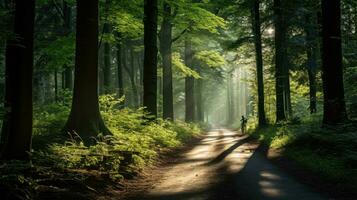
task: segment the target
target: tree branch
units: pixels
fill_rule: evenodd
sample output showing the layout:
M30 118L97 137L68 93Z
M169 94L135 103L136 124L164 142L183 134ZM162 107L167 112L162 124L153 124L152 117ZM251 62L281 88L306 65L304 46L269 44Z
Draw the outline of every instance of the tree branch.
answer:
M187 32L190 27L188 27L182 31L178 36L172 39L171 43L173 43L177 41L179 39Z

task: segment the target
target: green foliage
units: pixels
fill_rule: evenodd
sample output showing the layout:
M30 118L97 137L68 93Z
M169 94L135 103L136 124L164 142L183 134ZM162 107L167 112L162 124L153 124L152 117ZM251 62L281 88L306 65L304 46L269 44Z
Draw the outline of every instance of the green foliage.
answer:
M101 112L104 120L113 135L107 136L98 135L95 139L96 143L90 146L85 146L79 136L73 136L62 133L61 129L66 121L70 110L69 104L70 98L64 98L63 102L46 105L36 106L34 112L34 128L33 145L34 149L31 153L32 161L31 165L27 163L10 162L0 165L0 187L9 190L11 194L17 195L21 199L31 199L37 194L38 186L42 180L46 180L56 182L56 178L61 177L64 179L84 179L93 175L93 171L107 178L111 181L116 181L121 180L126 177L131 177L144 167L153 163L157 157L158 153L167 149L178 147L191 138L199 135L201 131L197 125L193 124L187 124L183 122L173 122L162 120L155 122L149 122L146 115L142 109L135 110L127 109L118 109L124 98L118 99L113 95L106 95L100 97Z
M67 139L69 136L60 133L67 117L69 113L69 108L68 104L51 104L46 106L42 106L35 109L34 132L34 141L33 164L41 166L52 166L56 169L64 170L73 169L78 169L97 170L103 173L108 173L112 179L122 178L122 174L130 173L139 170L144 166L151 163L159 151L169 148L178 147L184 142L200 133L199 127L193 124L188 124L181 122L176 123L160 120L157 122L151 122L147 121L143 109L134 110L128 109L118 109L119 106L123 99L118 99L113 95L100 96L100 101L102 116L108 127L112 131L113 135L109 136L103 136L99 135L95 138L96 142L94 146L84 146L79 136Z
M357 75L357 67L350 67L346 69L345 74L345 83L346 101L347 107L351 118L356 118L357 116L357 85L355 79L356 81Z
M143 24L141 20L136 18L132 15L130 13L124 12L117 12L113 15L111 15L109 20L112 22L115 31L119 32L128 38L139 38L143 33Z
M226 24L225 20L222 18L216 15L204 8L205 4L196 3L192 3L182 2L181 4L177 4L178 8L178 15L174 18L174 22L180 30L181 29L187 29L191 31L197 31L204 30L213 33L218 33L218 29L221 28L225 28Z
M213 68L217 67L221 67L225 65L226 64L226 60L216 51L200 51L202 52L197 52L194 57L199 61L205 65L206 65L209 67Z
M289 124L287 123L276 126L270 126L260 129L251 129L251 134L255 137L259 139L264 143L275 149L280 149L283 154L298 162L300 165L314 173L319 175L325 180L336 183L338 188L348 188L352 191L356 189L357 177L356 171L357 167L357 137L356 126L352 124L348 124L338 127L321 128L320 123L321 115L314 115L303 119L301 124Z
M1 165L0 166L0 185L1 191L7 194L9 198L8 199L30 200L34 199L35 189L36 191L37 186L36 182L30 177L27 175L35 171L34 167L27 162L17 161L10 161Z
M172 63L176 73L178 77L192 77L197 78L195 79L201 78L199 74L197 72L190 68L186 66L181 58L180 54L178 53L173 53L172 56Z
M41 49L38 53L40 55L48 61L46 65L49 69L62 69L63 66L72 66L73 60L74 60L75 44L75 38L73 34L67 37L60 37L55 40L51 42Z

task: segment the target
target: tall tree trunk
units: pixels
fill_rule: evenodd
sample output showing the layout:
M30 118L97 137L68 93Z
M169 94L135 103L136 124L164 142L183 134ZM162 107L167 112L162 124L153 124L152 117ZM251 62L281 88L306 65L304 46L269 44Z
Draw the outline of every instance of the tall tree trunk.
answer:
M189 76L185 78L185 121L188 122L194 122L195 118L195 108L194 89L194 77L190 76ZM193 69L193 56L192 45L190 39L191 38L186 38L185 43L185 62L186 66L192 69Z
M138 73L136 79L137 86L138 90L138 104L141 108L143 104L143 86L143 84L142 86L143 80L143 59L142 61L143 54L140 52L137 56L137 63Z
M6 43L5 38L0 38L0 67L1 73L0 75L3 77L5 77L5 74L2 72L5 72L5 55ZM1 81L0 84L0 101L2 102L4 100L4 96L5 82Z
M288 48L284 47L284 67L283 65L284 71L284 97L285 115L286 117L291 118L293 114L292 112L291 97L290 80L290 75L288 62L287 49ZM287 45L285 41L285 46Z
M264 88L263 67L263 60L262 49L261 32L260 11L260 0L254 0L254 4L252 10L252 19L253 23L252 26L254 36L254 40L256 56L256 65L257 77L258 99L258 118L259 126L263 126L266 125L265 107L264 92Z
M130 51L130 72L127 73L130 73L130 79L132 90L133 100L133 104L135 108L138 108L139 106L139 102L138 89L136 79L137 74L137 70L135 65L135 61L134 48L132 45L129 51Z
M53 75L54 77L54 90L55 102L58 102L58 77L57 70L56 68Z
M65 0L63 0L63 10L64 22L63 26L65 31L65 35L67 36L71 33L72 29L71 25L72 21L72 9ZM65 65L64 68L65 69L64 74L64 89L72 90L73 88L73 71L72 67Z
M285 86L284 79L284 56L286 56L284 52L285 52L284 47L285 49L285 25L281 0L274 0L275 28L275 64L276 92L276 120L277 122L281 121L286 120L284 105L284 84Z
M198 123L199 122L204 122L204 103L202 94L203 86L202 79L198 79L196 82L195 89L196 87L196 108L197 114L196 114ZM197 68L197 71L200 75L201 73L201 68L199 65Z
M310 104L309 109L311 114L316 113L317 111L317 100L316 93L317 89L316 88L316 75L317 65L318 45L317 30L316 23L314 23L313 17L309 13L306 17L306 22L305 29L307 45L306 50L307 48L307 69L309 81L309 93L310 97L309 98Z
M145 48L144 57L144 76L143 80L144 92L143 104L149 114L156 118L157 116L157 56L158 52L157 45L157 31L158 9L158 0L144 0L144 50Z
M233 110L234 110L233 105L234 107L232 100L232 74L228 74L227 81L227 123L228 125L232 124L233 120L233 113L234 115Z
M116 55L117 65L117 69L118 91L118 95L120 98L124 96L124 91L123 78L122 61L122 45L121 34L119 33L118 32L117 36L119 40L117 43ZM124 102L122 102L122 105L124 105Z
M340 8L341 4L340 0L330 1L326 0L322 0L322 36L323 34L322 43L322 47L323 51L322 58L323 85L324 97L324 109L323 124L337 124L343 122L347 119L344 91L343 76L342 55L341 34L341 10Z
M104 44L104 57L103 76L103 87L104 87L103 91L106 95L107 94L111 92L111 48L109 42L105 41ZM104 34L109 34L110 32L110 25L107 23L105 23L104 26Z
M163 104L162 100L163 92L163 79L162 74L160 75L158 75L158 85L157 89L158 93L158 103L157 101L158 107L158 117L163 117L163 108L162 104Z
M164 11L163 18L160 35L160 51L163 61L163 114L163 118L166 119L174 120L173 99L173 94L172 71L172 23L171 8L169 4L165 0L163 7Z
M64 77L64 88L70 90L74 89L73 88L73 69L71 67L67 66L65 66Z
M16 39L10 38L7 43L6 52L6 77L5 100L4 105L6 112L4 117L1 135L1 159L10 159L28 160L31 148L33 108L32 101L32 88L33 66L33 46L34 28L35 6L35 0L15 0L14 34L18 37Z
M73 95L72 108L64 130L71 133L75 132L81 136L85 141L90 139L90 137L95 136L100 133L106 134L110 134L110 132L106 127L99 112L98 91L98 0L77 0L77 22L76 49L74 90Z

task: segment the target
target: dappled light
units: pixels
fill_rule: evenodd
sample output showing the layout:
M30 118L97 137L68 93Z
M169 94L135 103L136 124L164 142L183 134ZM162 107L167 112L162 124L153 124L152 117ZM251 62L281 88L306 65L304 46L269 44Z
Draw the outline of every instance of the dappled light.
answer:
M0 200L243 200L357 200L357 0L93 0L0 0Z

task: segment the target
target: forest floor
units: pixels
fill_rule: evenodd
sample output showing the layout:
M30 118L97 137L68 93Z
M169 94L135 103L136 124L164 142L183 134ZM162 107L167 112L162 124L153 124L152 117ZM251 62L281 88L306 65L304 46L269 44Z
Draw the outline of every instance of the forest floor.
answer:
M166 159L166 162L145 172L143 176L130 181L126 185L126 190L122 191L118 194L120 199L139 200L229 200L238 199L242 200L249 199L262 199L267 200L272 199L307 200L332 199L312 187L305 184L288 173L281 167L270 161L270 158L275 156L276 152L271 152L256 141L242 134L224 129L218 129L209 132L198 142L181 154L178 154Z

